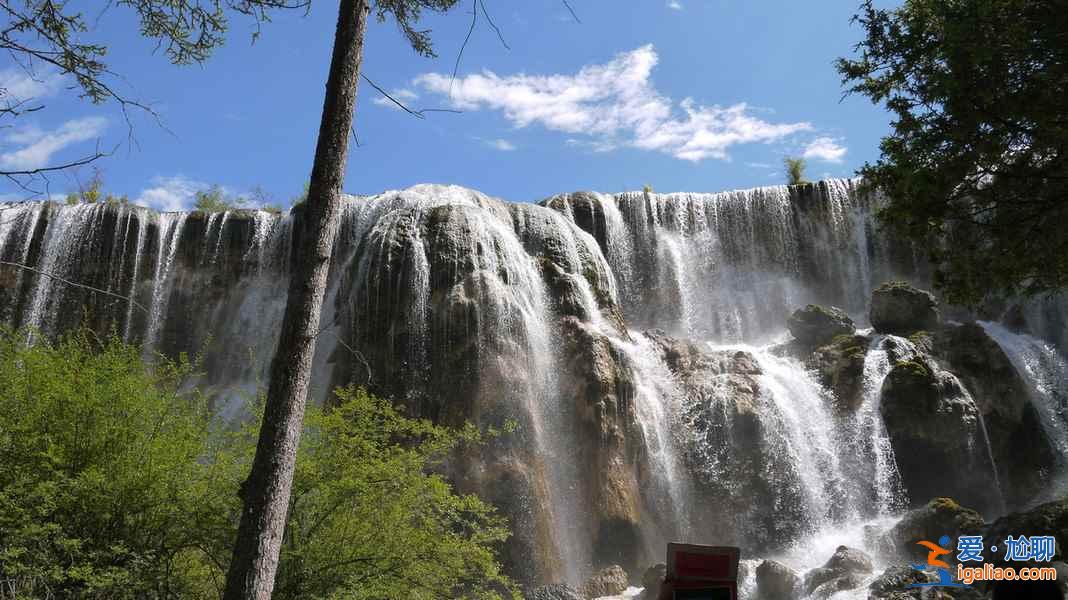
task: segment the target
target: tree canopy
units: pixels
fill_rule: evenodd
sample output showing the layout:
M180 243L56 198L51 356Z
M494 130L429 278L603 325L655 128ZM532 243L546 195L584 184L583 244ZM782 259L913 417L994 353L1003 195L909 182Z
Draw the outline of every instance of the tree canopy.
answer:
M27 333L1 330L0 339L0 465L0 598L218 598L230 556L240 506L237 490L249 469L261 421L257 418L233 430L213 419L212 399L195 390L196 364L190 361L142 363L141 349L82 330L53 343L41 340L29 345ZM309 409L303 436L274 598L508 598L515 587L500 571L495 552L509 534L502 517L476 497L458 494L436 471L457 444L478 443L483 434L470 427L456 431L402 416L388 402L355 389L339 390L332 409Z
M900 8L880 9L867 0L855 18L866 34L857 47L859 56L839 60L837 66L849 93L858 93L886 106L894 117L891 134L881 140L881 158L862 167L860 175L889 199L880 214L885 224L930 248L937 286L950 301L975 304L988 295L1033 295L1063 290L1068 283L1068 162L1068 8L1062 0L907 0Z

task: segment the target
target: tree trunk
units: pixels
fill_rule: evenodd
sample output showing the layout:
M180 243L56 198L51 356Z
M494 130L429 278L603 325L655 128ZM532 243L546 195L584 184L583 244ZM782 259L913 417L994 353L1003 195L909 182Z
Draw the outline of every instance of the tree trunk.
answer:
M224 596L226 600L266 600L271 597L287 515L296 458L332 249L340 217L341 190L347 161L347 153L361 63L365 29L369 11L367 0L341 0L320 128L307 200L294 228L288 298L278 345L273 359L262 426L251 472L241 489L243 509Z

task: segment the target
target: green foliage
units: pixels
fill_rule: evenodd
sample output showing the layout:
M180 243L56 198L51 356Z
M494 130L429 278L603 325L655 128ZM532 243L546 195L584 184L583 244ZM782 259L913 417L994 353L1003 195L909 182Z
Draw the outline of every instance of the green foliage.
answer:
M650 194L654 192L653 187L649 184L645 184L643 187L643 193L648 194Z
M28 345L25 332L0 331L0 474L0 577L2 598L74 597L81 598L217 598L226 572L241 504L236 493L254 455L259 418L237 431L213 426L206 399L187 385L196 365L162 361L146 369L138 348L79 332L53 344ZM513 594L514 585L500 573L494 550L509 536L503 519L477 497L457 495L440 475L432 474L458 444L479 443L484 435L471 427L455 431L401 416L385 401L353 389L338 391L337 406L328 412L310 408L300 451L274 598L496 598Z
M190 365L163 363L151 373L142 367L138 350L109 340L98 350L98 342L86 334L72 336L54 345L26 345L26 335L4 330L0 340L0 460L0 580L12 582L14 598L60 597L121 598L198 596L197 573L207 568L203 551L208 521L226 517L226 512L211 514L221 506L210 480L211 468L198 464L209 423L203 399L195 394L179 397L176 392Z
M898 8L878 9L866 1L855 19L866 32L855 59L840 59L836 65L849 91L869 97L874 103L884 103L894 116L892 133L881 141L881 158L874 164L866 164L860 172L867 182L890 197L880 216L895 231L929 247L937 268L935 283L951 302L977 303L989 294L1040 294L1064 289L1068 282L1068 233L1062 225L1068 217L1068 84L1068 16L1061 1L1050 0L908 0Z
M415 52L423 56L430 57L436 56L431 43L431 31L427 29L417 29L416 24L420 19L424 10L443 14L458 4L459 0L377 0L374 5L375 16L379 22L383 22L388 14L392 14L402 32Z
M806 162L803 158L797 157L784 157L784 163L788 185L798 185L808 183L804 177L804 173L806 166Z
M241 197L230 197L219 185L215 185L205 190L196 191L195 195L194 210L205 212L222 212L234 210L242 208L246 206L247 200Z
M492 548L506 540L509 534L503 519L477 497L457 495L440 475L426 473L437 468L458 443L478 443L483 436L471 427L457 432L399 415L389 403L356 389L338 390L339 406L330 412L309 411L296 466L291 511L276 582L276 598L326 598L345 590L345 598L359 599L396 598L498 598L497 590L509 590L512 584L501 573ZM256 438L251 435L249 449Z

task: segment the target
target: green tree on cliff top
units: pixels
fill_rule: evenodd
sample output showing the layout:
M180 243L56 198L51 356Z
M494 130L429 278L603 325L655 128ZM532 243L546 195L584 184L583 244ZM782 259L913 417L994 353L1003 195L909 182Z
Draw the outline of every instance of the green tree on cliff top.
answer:
M990 293L1035 295L1063 290L1068 283L1068 147L1068 9L1061 0L908 0L898 8L878 9L868 0L855 18L866 34L854 58L839 59L837 67L849 92L863 94L893 113L892 132L881 141L881 158L862 167L860 175L890 198L879 216L897 232L930 247L938 286L950 300L975 303Z

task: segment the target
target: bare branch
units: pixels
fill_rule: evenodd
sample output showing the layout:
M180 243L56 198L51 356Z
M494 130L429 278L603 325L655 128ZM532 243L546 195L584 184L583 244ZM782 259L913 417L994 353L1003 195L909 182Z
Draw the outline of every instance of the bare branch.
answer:
M568 10L571 14L575 21L580 24L582 23L578 16L570 4L568 0L562 0L563 3Z
M501 31L493 20L485 5L483 0L478 0L480 6L481 6L483 15L485 15L487 21L496 33L500 41L505 48L510 51L510 47L505 40Z
M457 75L461 60L464 52L469 42L477 22L478 10L478 0L473 0L472 5L472 20L470 26L463 42L458 52L455 62L451 80L450 81L450 99L452 96L452 92L453 84Z
M0 169L0 175L12 179L16 177L23 176L31 177L50 172L59 171L86 165L106 156L112 155L117 147L110 152L101 152L98 144L98 149L91 155L64 164L25 170L5 171Z
M400 108L409 114L417 118L424 119L427 112L435 112L462 113L462 111L453 109L433 108L429 108L417 110L412 109L388 93L367 76L361 73L361 77L377 91Z

